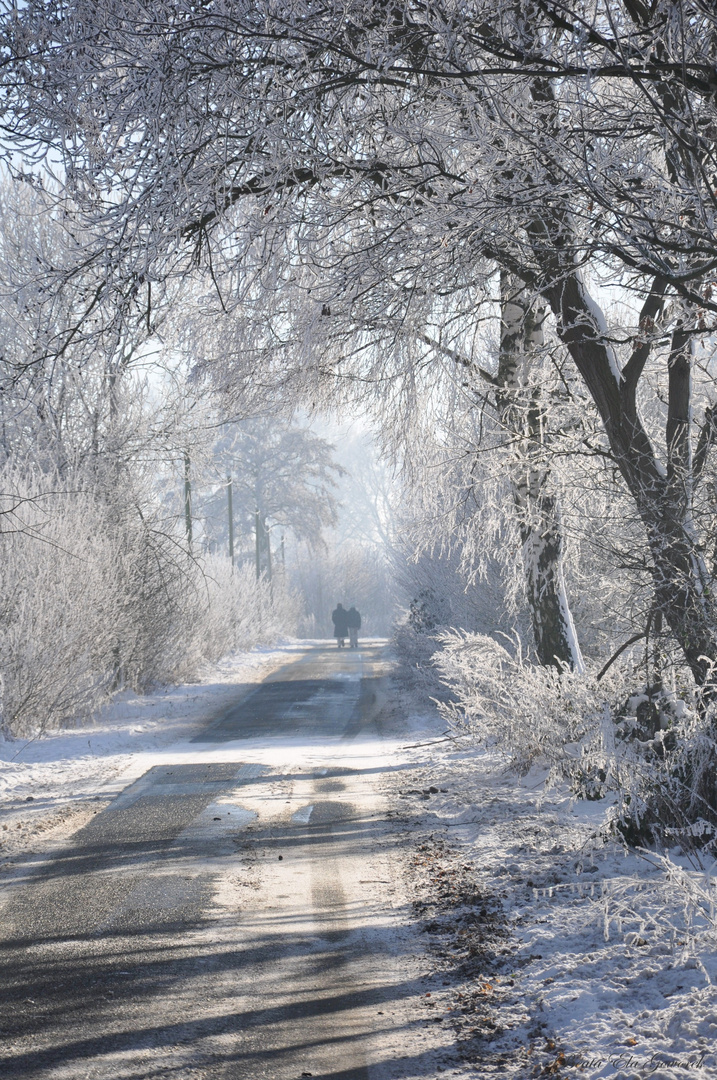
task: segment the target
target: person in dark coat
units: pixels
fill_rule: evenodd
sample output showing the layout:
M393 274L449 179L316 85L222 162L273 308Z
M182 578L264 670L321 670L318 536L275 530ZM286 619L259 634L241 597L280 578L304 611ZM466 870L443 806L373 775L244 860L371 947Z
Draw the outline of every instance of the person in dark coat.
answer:
M356 608L352 606L347 613L347 623L349 639L349 648L358 648L358 632L361 626L361 618L360 614Z
M348 635L348 625L347 621L348 613L343 607L341 603L338 603L336 608L332 613L332 620L334 627L334 635L337 640L338 647L341 648L345 646L345 639Z

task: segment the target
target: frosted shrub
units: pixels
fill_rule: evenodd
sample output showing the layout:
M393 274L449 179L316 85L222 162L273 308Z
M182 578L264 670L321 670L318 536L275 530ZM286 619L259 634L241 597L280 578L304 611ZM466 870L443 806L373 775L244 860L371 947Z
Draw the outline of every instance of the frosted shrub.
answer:
M714 849L717 830L717 791L715 787L717 756L714 732L714 705L704 706L695 691L684 691L684 698L678 697L673 691L661 689L652 693L633 694L615 714L616 760L614 771L615 786L622 797L614 818L617 829L632 844L646 844L660 841L672 847L677 842L685 852L696 853L701 849Z
M404 621L395 627L392 637L392 643L397 660L397 677L411 693L413 698L424 704L434 700L444 700L449 696L445 683L440 677L433 660L439 647L435 634L416 629L409 621Z
M455 696L454 702L440 705L441 713L456 728L468 732L505 753L515 768L525 774L537 761L562 772L576 766L582 755L582 743L601 729L605 695L590 676L535 665L526 661L516 639L511 650L490 636L452 631L439 636L443 649L433 660Z
M278 574L270 583L264 575L257 582L254 564L233 567L228 559L218 556L210 556L197 563L197 572L193 582L195 608L185 665L190 674L200 662L214 662L232 650L249 648L257 644L276 641L279 637L295 633L299 616L299 597L287 587L283 574Z
M600 800L608 791L617 795L605 827L636 846L657 843L678 844L683 851L699 859L699 851L717 851L717 758L714 704L700 703L696 691L684 691L684 698L665 688L629 693L626 688L636 675L628 661L615 665L600 684L594 675L538 666L524 660L517 641L512 649L487 636L453 631L437 636L443 647L432 659L452 693L453 701L439 705L442 715L456 728L498 749L521 774L537 764L551 769L551 777L567 779L577 797Z
M399 541L394 557L394 565L401 589L408 601L406 616L394 629L393 641L399 664L399 675L419 697L447 699L446 679L441 680L439 671L432 661L442 643L453 641L449 628L457 625L474 641L483 633L499 633L515 625L514 613L507 602L501 568L483 552L483 572L474 576L465 557L467 549L459 542L447 543L440 549L414 551L405 535ZM420 537L414 532L414 541L420 544Z
M7 467L0 477L0 731L19 736L82 720L124 686L137 688L194 676L202 663L214 661L226 653L295 632L298 602L281 580L257 582L250 568L232 568L227 559L192 560L150 497L141 506L139 490L134 501L126 493L111 506L91 490L83 490L81 477L59 479Z
M0 581L0 663L2 670L2 729L18 733L51 726L100 704L110 692L115 674L118 625L122 620L122 590L114 568L114 546L102 532L100 517L91 497L84 494L42 497L32 483L27 493L36 500L24 510L25 532L5 532L1 537L2 574Z

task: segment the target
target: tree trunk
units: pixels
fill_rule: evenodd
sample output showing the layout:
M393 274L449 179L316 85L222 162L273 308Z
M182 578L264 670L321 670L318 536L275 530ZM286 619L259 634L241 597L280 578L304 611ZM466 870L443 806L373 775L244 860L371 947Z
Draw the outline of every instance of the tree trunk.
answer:
M501 341L498 376L500 387L497 396L501 421L516 441L516 458L512 473L513 500L519 517L526 588L537 654L541 664L584 671L584 664L568 602L563 573L563 534L557 497L548 491L550 472L542 451L543 419L538 390L531 386L530 371L543 341L544 308L533 304L522 282L506 271L501 271Z

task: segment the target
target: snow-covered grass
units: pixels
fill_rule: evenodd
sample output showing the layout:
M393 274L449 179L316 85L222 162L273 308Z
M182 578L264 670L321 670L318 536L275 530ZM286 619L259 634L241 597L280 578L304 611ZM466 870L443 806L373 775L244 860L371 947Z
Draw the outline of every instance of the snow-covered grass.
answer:
M689 1076L704 1080L717 1070L717 964L714 884L709 872L695 868L680 851L652 852L633 851L606 837L603 827L611 812L611 800L578 802L565 784L546 789L547 769L534 768L522 778L507 769L504 756L461 737L434 744L430 764L425 763L425 747L414 750L416 788L446 788L424 800L423 834L457 843L461 861L471 861L484 893L500 899L510 932L509 948L497 953L493 968L480 974L494 988L495 1032L477 1039L478 1075L552 1075L630 1080L650 1076L663 1080ZM476 989L476 979L433 995L448 1010Z

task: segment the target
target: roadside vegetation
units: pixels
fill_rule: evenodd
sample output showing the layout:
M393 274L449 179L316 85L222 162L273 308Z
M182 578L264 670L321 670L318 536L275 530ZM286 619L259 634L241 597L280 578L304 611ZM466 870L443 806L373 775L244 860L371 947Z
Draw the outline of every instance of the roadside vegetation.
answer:
M448 726L495 749L521 774L540 764L579 798L611 806L607 828L631 845L670 844L706 867L717 853L717 606L715 602L717 386L715 382L717 115L714 80L717 20L702 0L410 3L155 2L6 4L2 42L5 170L1 259L3 515L2 724L10 732L79 715L125 684L175 678L230 647L297 630L322 632L337 590L373 592L374 630L386 630L391 608L404 606L399 643L405 667L438 698ZM342 410L372 426L384 462L362 488L370 494L336 558L341 456L307 427L307 418ZM242 523L233 539L222 523L230 485Z

